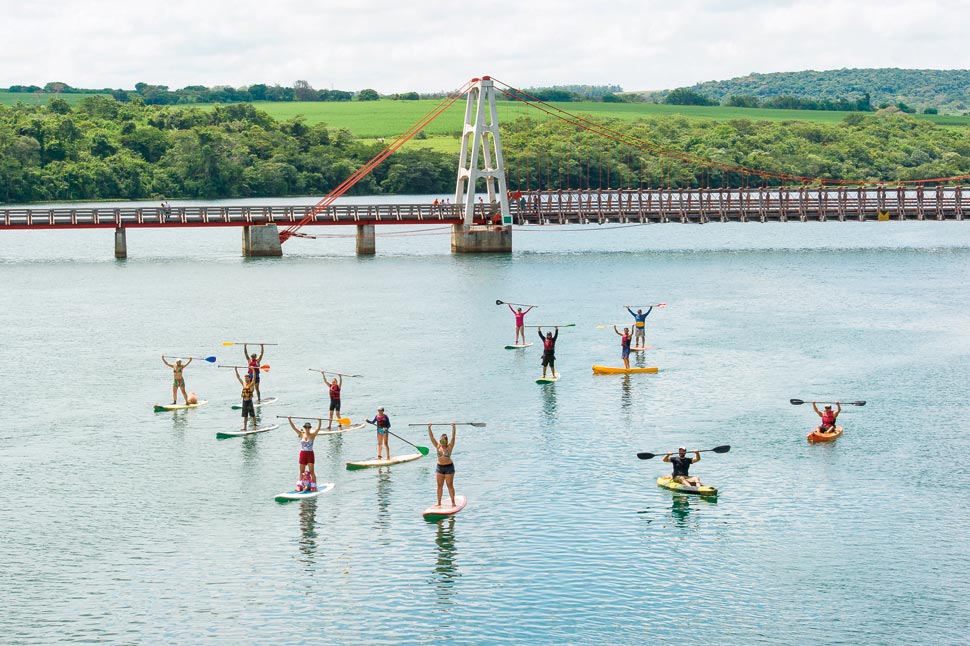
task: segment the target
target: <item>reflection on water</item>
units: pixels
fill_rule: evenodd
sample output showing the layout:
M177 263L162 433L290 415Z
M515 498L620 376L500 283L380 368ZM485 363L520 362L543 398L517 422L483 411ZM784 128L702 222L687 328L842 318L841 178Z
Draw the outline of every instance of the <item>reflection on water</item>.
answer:
M315 563L315 556L317 545L316 518L317 498L311 498L299 502L300 506L299 519L300 529L301 533L299 543L299 548L301 556L298 560L309 569L313 567Z
M184 434L184 433L188 427L188 416L189 410L179 410L172 413L172 429L180 434Z
M622 410L629 412L633 404L631 379L629 373L623 376L621 383L621 389L620 402Z
M540 386L543 411L545 418L553 422L557 421L558 413L556 390L556 383L546 384Z
M671 513L675 526L682 528L687 528L692 505L695 511L701 506L707 504L716 504L718 499L709 497L688 495L679 493L672 494ZM698 520L695 513L694 523Z
M392 481L390 471L390 467L378 467L376 492L377 496L377 508L378 512L375 521L375 528L382 530L390 530L390 516L389 511L392 488L391 485ZM384 545L390 545L391 541L390 532L382 533L380 541Z
M455 593L455 585L461 577L456 561L456 544L454 528L456 518L452 516L437 522L435 543L437 550L434 570L429 581L435 588L438 606L449 606L453 604Z

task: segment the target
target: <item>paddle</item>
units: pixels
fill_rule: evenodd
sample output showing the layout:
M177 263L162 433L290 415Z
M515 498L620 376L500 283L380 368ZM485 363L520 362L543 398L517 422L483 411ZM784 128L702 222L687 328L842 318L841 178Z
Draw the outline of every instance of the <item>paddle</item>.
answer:
M517 303L505 302L500 300L496 300L496 305L504 305L502 304L510 305L514 305L522 307L528 307L537 308L539 305L533 305Z
M411 423L407 425L412 427L416 426L451 426L453 423ZM470 426L481 428L486 426L486 423L480 422L454 422L456 426L460 425L465 426L465 425Z
M709 449L696 451L698 452L706 452L725 453L730 451L730 445L723 445ZM644 452L642 453L637 453L637 457L643 460L647 460L657 456L658 455L667 455L665 454L657 454ZM693 453L694 451L687 451L687 453ZM675 451L670 453L673 454L677 452Z
M844 401L840 402L815 402L821 404L832 404L839 403L844 405L865 406L867 402L864 400L860 401L854 401L848 402ZM793 405L801 405L807 403L813 403L810 401L806 401L799 399L790 399L790 403Z
M166 358L179 359L190 359L203 360L210 363L215 363L217 359L215 356L201 357L180 357L176 356L164 355Z
M337 372L320 370L321 369L308 369L308 371L314 371L319 373L324 374L328 373L340 376L354 377L355 378L363 377L362 375L352 374L346 374Z
M280 419L292 419L313 420L326 421L326 418L314 417L289 416L283 415L277 415L276 417ZM347 426L351 425L351 420L345 417L343 418L337 418L336 420L340 426Z
M230 368L249 369L249 366L227 365L218 365L217 368ZM269 371L271 366L269 364L265 364L260 366L260 370L265 371Z
M646 307L650 307L665 308L667 304L665 303L659 303L655 304L644 305L630 306L623 306L631 309L635 307L638 308Z
M243 345L247 345L276 346L280 344L276 343L264 343L242 342L223 342L222 345L224 346Z
M426 447L416 445L409 441L393 433L388 430L388 434L410 445L416 449L424 456L426 456L429 454L430 450ZM364 420L370 424L375 425L374 423L368 420Z
M569 324L549 325L527 325L522 327L531 328L541 328L539 327L554 328L558 327L560 328L571 327L575 327L576 325L574 322Z

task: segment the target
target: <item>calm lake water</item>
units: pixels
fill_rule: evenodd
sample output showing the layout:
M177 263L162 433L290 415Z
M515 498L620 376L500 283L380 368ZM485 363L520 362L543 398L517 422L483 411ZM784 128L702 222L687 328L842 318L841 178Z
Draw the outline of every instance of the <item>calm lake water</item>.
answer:
M0 318L5 397L0 415L0 642L13 644L86 643L591 644L965 644L970 588L968 386L970 382L970 223L896 222L543 227L516 228L511 256L452 257L447 229L378 229L377 257L356 258L352 228L306 229L330 237L287 242L284 259L242 259L239 230L130 230L128 261L114 261L111 231L0 232ZM487 429L460 428L455 456L457 489L470 503L455 519L427 524L419 513L434 501L433 458L379 470L347 471L343 462L376 455L375 435L370 429L316 440L317 474L336 489L314 501L279 504L272 498L295 484L299 442L285 429L241 439L215 440L216 432L238 428L238 386L231 372L195 361L185 372L188 387L210 403L199 410L154 414L152 404L171 397L171 375L159 354L217 355L219 362L241 363L243 351L222 341L269 341L262 394L281 398L260 416L324 414L327 399L317 367L365 375L344 383L344 413L357 421L385 405L396 434L428 447L425 431L406 425L425 421L485 421ZM562 379L553 386L536 386L540 352L503 350L513 338L513 318L495 299L539 303L528 324L576 323L561 332L557 356ZM591 364L619 365L619 337L596 325L631 321L621 305L667 302L647 319L648 351L634 363L661 368L657 375L592 376ZM671 493L654 485L668 466L635 453L670 451L682 444L696 449L731 444L727 454L706 453L693 471L722 490L716 502ZM844 436L831 445L809 446L804 438L817 419L808 406L791 406L788 399L868 400L843 412ZM392 436L394 454L412 450Z

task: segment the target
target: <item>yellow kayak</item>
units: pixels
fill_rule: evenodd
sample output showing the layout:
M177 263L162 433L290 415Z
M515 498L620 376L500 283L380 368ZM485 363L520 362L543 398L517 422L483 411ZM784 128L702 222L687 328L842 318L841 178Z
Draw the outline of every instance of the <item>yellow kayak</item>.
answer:
M658 373L658 367L633 368L613 367L594 365L592 368L594 374L621 374L644 373Z
M717 496L718 491L715 487L707 486L689 486L674 482L671 476L664 476L657 479L657 485L663 488L682 493L690 493L705 496Z

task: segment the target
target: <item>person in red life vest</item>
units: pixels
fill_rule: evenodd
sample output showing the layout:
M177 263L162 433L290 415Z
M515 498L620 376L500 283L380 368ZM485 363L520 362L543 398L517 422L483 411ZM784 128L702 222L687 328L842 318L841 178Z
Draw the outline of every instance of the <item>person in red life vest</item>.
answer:
M629 370L630 368L629 358L631 347L632 336L628 328L624 328L623 333L619 332L618 328L614 324L614 330L616 334L621 336L621 359L623 360L625 368Z
M387 459L391 457L388 443L390 423L389 418L384 412L384 407L379 407L373 420L366 420L367 423L375 425L377 429L378 452L377 459L382 459L382 449L387 448Z
M816 432L827 433L835 432L836 420L841 411L841 406L839 402L835 402L837 410L833 410L831 405L825 405L824 411L820 411L813 400L812 404L815 412L822 418L822 422L815 430Z
M258 402L261 402L260 383L260 366L262 362L264 353L264 345L260 344L260 352L258 356L254 353L250 355L248 350L248 346L244 344L244 356L248 362L248 374L252 377Z
M331 430L333 420L335 411L338 419L338 428L340 424L339 421L340 416L341 400L342 376L338 375L329 382L329 392L330 400L329 417L327 430ZM323 377L325 382L327 382L326 373L322 372Z
M513 309L511 305L507 305L515 317L515 324L516 330L515 339L515 343L520 344L519 340L521 335L521 343L525 345L524 316L535 306L530 306L524 312L520 306L516 309Z
M544 337L540 326L538 330L539 337L543 344L543 352L542 359L543 373L542 377L546 379L547 366L552 373L552 377L556 376L554 365L555 363L555 345L558 338L558 326L555 326L555 335L551 332L547 332Z

